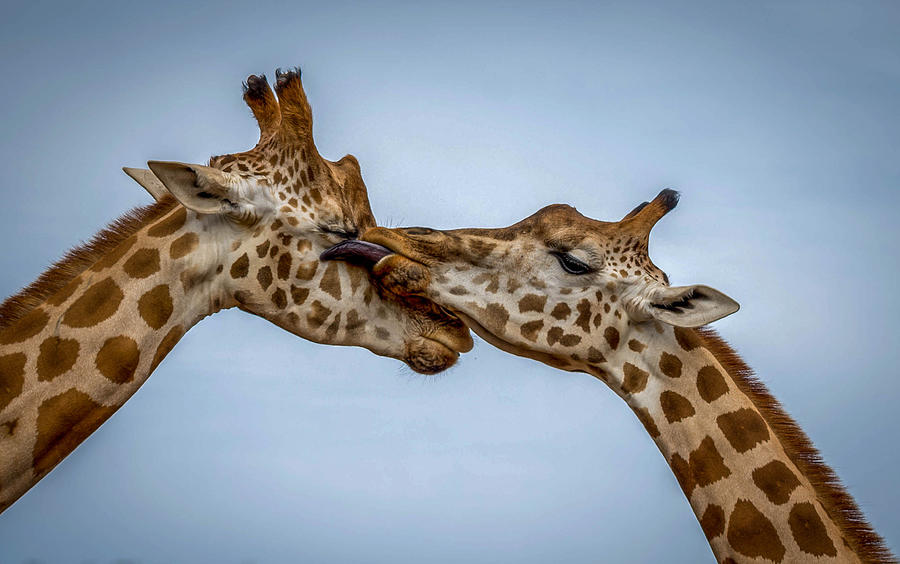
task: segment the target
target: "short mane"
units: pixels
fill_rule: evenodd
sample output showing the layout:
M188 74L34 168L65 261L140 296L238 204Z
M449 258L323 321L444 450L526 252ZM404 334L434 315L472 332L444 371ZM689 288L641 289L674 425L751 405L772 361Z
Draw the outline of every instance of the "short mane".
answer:
M852 497L845 489L836 474L823 460L819 452L804 432L784 410L781 405L738 354L711 328L705 327L695 331L702 345L713 354L741 389L759 409L761 414L774 431L789 457L811 482L818 498L829 515L843 531L850 546L864 562L879 563L896 563L897 561L886 546L883 539L872 528Z
M132 209L111 223L85 243L73 248L29 285L5 300L0 306L0 329L10 326L49 298L69 282L99 260L102 256L116 248L123 241L133 235L144 226L163 216L174 208L177 203L171 196L166 196L158 202L145 206Z

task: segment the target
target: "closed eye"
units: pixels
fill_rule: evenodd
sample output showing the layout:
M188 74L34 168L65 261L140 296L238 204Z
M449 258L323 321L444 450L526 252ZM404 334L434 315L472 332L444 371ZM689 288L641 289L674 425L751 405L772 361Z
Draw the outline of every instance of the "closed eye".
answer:
M358 230L350 230L338 227L326 225L319 225L319 231L325 234L334 235L346 240L356 239L360 236Z
M565 252L555 251L550 252L556 257L561 267L567 272L574 275L582 275L592 272L592 268L584 262Z

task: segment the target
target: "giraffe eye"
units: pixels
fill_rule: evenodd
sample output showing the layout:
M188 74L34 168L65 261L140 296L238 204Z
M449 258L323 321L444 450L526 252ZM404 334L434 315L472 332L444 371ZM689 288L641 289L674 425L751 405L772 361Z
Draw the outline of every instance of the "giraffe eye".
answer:
M322 225L318 227L322 233L334 235L346 240L359 238L359 233L356 229L351 230L327 225Z
M567 272L574 275L580 275L589 273L592 270L590 266L568 253L556 251L552 253L558 260L561 267Z

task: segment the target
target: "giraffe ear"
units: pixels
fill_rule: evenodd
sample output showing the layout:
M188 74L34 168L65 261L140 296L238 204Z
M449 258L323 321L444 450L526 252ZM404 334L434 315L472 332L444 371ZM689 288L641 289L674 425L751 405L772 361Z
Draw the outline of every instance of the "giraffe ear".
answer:
M127 167L123 167L123 171L134 180L150 194L157 202L169 193L164 184L154 175L152 171L145 169Z
M171 194L185 207L201 214L214 214L232 211L238 206L238 195L227 174L217 169L202 165L176 162L148 161L148 167Z
M658 320L671 325L681 327L698 327L718 320L738 311L740 306L736 301L716 289L702 285L691 285L693 286L669 287L656 294L649 304L649 315Z

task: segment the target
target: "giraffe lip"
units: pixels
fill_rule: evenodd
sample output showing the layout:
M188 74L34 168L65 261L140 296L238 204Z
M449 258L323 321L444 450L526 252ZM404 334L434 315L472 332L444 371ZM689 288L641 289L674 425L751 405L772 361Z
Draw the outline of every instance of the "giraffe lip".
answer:
M355 264L369 268L385 257L395 253L395 252L381 245L360 240L346 240L324 251L320 256L320 260L340 260Z

